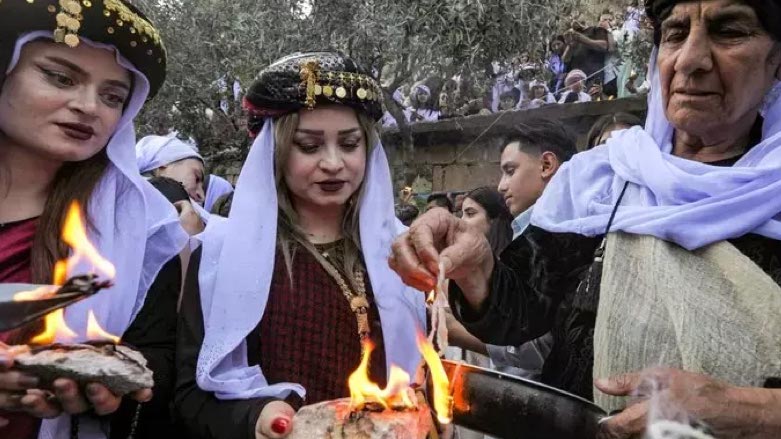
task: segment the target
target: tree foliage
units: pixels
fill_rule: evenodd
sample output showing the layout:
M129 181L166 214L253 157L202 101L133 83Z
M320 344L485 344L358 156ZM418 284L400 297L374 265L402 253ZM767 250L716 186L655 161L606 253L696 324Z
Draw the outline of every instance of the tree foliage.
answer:
M388 97L398 86L434 75L444 79L457 73L482 76L491 61L509 59L524 51L541 61L551 37L569 24L565 19L580 7L581 0L135 0L161 30L168 50L168 81L157 98L148 105L139 120L141 133L163 133L173 129L196 140L205 154L210 155L222 150L245 151L247 146L240 105L234 98L232 87L235 79L247 88L260 69L275 59L295 51L335 49L355 58L378 74Z

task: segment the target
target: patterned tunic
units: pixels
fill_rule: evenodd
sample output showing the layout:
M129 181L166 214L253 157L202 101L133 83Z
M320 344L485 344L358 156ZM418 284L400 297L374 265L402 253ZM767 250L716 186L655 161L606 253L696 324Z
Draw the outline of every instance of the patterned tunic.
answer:
M31 260L31 251L37 223L37 218L0 225L0 283L32 283ZM10 425L1 430L3 437L19 439L29 439L37 437L40 421L34 417L21 413L8 413L0 410L0 417L10 420ZM10 331L0 334L0 341L8 343L19 343L20 331Z
M360 363L361 348L357 332L357 322L346 298L334 280L322 267L312 254L300 248L294 255L292 285L281 250L277 252L273 277L267 306L259 326L260 365L269 383L292 382L301 384L307 391L306 404L348 396L347 379ZM372 379L384 385L386 369L379 315L370 290L367 294L371 305L369 316L373 341L378 344L370 363Z

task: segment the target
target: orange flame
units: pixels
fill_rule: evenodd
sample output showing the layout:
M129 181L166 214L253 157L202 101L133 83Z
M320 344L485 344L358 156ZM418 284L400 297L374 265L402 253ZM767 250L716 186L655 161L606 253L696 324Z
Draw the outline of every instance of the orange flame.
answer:
M121 338L108 333L102 329L98 323L93 311L89 311L88 319L87 336L90 340L98 340L109 341L115 344L119 344Z
M452 399L449 391L450 387L449 380L438 354L425 335L419 332L417 338L418 347L430 371L430 376L433 381L433 405L438 419L441 424L449 424L452 420Z
M93 271L110 279L115 278L115 267L108 261L102 257L88 239L83 220L80 206L78 202L73 202L70 207L64 224L62 236L63 241L71 247L73 251L73 255L64 262L62 260L58 265L65 264L65 270L61 267L55 267L55 276L60 276L60 282L55 285L62 285L65 280L63 271L70 273L81 260L85 259L90 262Z
M391 366L388 383L385 389L380 389L379 385L370 380L368 371L370 356L375 347L371 341L365 341L363 345L363 352L361 362L358 368L348 377L348 385L351 395L351 410L360 410L369 402L375 402L380 404L386 409L394 409L415 408L416 405L409 396L410 382L410 376L402 369L395 365Z
M91 271L111 279L115 278L115 268L111 263L102 257L88 239L79 203L74 201L71 204L65 219L62 234L62 240L72 248L72 255L65 260L60 260L55 264L53 276L53 284L59 286L63 285L72 271L85 259L91 266ZM57 339L67 342L75 339L78 335L67 326L64 317L64 310L60 309L45 315L44 324L45 329L30 341L34 344L51 344ZM118 342L119 338L107 333L98 324L91 310L88 323L87 337ZM14 300L36 300L53 294L57 291L49 287L43 287L30 292L20 293L14 296Z

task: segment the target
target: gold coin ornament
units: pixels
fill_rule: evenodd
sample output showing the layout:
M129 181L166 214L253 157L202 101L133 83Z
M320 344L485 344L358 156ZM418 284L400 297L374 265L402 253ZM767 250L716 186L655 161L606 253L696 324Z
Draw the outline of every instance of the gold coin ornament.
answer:
M323 88L321 85L317 84L316 86L315 84L314 91L315 95L319 95L318 96L323 94Z
M70 47L76 47L78 46L80 41L78 36L74 34L66 34L64 38L64 43Z
M333 96L334 92L333 87L329 85L327 85L323 87L323 93L326 97L330 97Z
M54 31L53 38L54 36L54 41L58 43L63 43L66 33L65 29L61 28L59 28Z
M81 26L81 23L75 18L69 18L66 25L67 29L73 32L74 32L78 31Z
M368 94L366 90L362 88L360 88L357 90L357 94L358 98L363 100L367 98Z
M343 99L347 96L347 92L345 88L340 86L340 87L337 88L336 92L336 96L341 99Z
M71 0L66 2L64 6L63 6L66 11L71 14L76 15L80 14L82 11L82 7L78 2L74 0Z

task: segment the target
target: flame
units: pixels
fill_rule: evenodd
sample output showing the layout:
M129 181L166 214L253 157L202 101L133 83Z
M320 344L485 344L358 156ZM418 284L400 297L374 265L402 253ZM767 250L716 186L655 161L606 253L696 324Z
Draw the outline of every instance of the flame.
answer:
M53 343L55 339L68 340L72 340L76 338L77 334L67 326L64 317L64 309L60 309L50 313L45 316L45 328L43 332L34 337L31 341L32 344L49 344Z
M90 340L104 340L109 341L115 344L119 344L121 338L108 333L102 329L98 323L93 311L89 311L88 319L87 336Z
M452 399L449 392L450 386L448 378L438 354L425 335L419 332L417 338L418 347L430 371L430 376L433 381L433 405L438 419L441 424L449 424L452 420Z
M63 241L71 247L73 251L73 255L64 262L61 261L58 265L65 264L65 270L61 267L55 267L55 276L60 276L59 283L54 283L57 285L63 285L65 278L63 271L70 273L82 259L87 260L92 266L92 270L110 279L115 278L115 267L108 261L103 258L87 238L86 230L83 220L80 206L78 202L73 202L70 207L64 224L62 236Z
M369 402L379 403L386 409L394 409L415 408L416 406L409 396L410 382L410 376L402 369L395 365L391 365L388 383L385 389L381 389L378 384L371 381L368 372L370 356L375 347L371 341L364 341L362 358L358 368L348 377L348 385L351 395L350 410L361 410Z
M115 277L115 267L107 260L102 257L88 239L79 203L74 201L71 204L65 219L62 234L62 239L72 250L71 256L64 260L57 261L54 268L53 279L53 284L59 286L64 285L70 273L84 260L89 263L91 272L97 273L111 280ZM60 309L45 316L44 321L45 329L30 341L34 344L50 344L57 340L68 342L75 339L79 336L67 326L64 317L64 310ZM88 323L87 337L118 342L119 338L107 333L98 324L91 310ZM14 300L36 300L54 294L55 290L50 287L43 287L34 291L20 293L14 296Z

